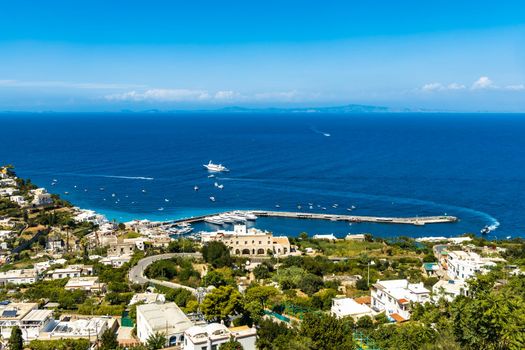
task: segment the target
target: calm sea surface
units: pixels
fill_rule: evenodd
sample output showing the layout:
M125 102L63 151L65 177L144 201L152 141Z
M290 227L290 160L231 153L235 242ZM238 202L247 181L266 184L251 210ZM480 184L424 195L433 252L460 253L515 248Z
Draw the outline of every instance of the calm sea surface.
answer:
M275 209L296 211L299 204L305 212L348 213L347 208L355 205L354 215L394 216L455 215L461 219L459 223L430 225L424 227L380 224L357 224L275 219L259 219L256 226L293 236L300 232L345 234L367 232L380 236L407 235L411 236L448 235L477 232L486 225L496 228L488 237L524 236L525 223L525 115L467 114L372 114L366 115L274 114L195 114L8 114L0 115L0 163L13 163L19 176L31 178L35 183L63 196L78 206L93 209L121 221L137 218L168 219L232 209ZM202 165L210 160L226 165L231 171L210 179ZM215 181L225 186L222 190L214 186ZM209 196L215 196L216 202L210 202Z

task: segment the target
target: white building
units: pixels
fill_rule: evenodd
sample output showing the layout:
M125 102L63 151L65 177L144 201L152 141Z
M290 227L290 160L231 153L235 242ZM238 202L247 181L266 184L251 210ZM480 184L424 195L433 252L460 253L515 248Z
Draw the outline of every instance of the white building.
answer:
M11 228L15 226L15 222L10 218L0 218L0 227L9 227Z
M409 307L411 302L418 303L424 303L430 301L430 291L423 286L423 283L411 284L405 279L400 280L378 281L372 285L371 294L371 305L373 309L379 312L385 311L385 313L397 322L401 322L410 319L410 311Z
M159 304L163 304L165 301L165 295L163 294L146 292L146 293L135 293L129 303L129 305L133 305L138 303L145 304L152 304L154 303Z
M356 241L365 241L366 237L365 234L350 234L349 232L345 238L345 240Z
M19 285L22 284L30 284L36 282L38 279L38 274L36 269L20 269L18 270L11 270L4 272L0 272L0 285L13 284Z
M497 265L488 259L481 258L477 253L461 251L452 251L448 253L447 262L447 273L450 279L457 279L466 280L470 278L475 277L476 273L483 273L487 271L487 267Z
M43 206L52 204L53 202L51 195L49 194L45 188L38 188L30 191L33 196L31 203L34 206Z
M22 331L23 338L27 341L39 338L40 333L47 328L52 325L53 319L53 310L45 310L33 309L22 319L20 323L20 327Z
M178 345L184 343L184 332L194 325L180 308L174 303L168 303L164 304L153 304L139 305L136 310L137 318L136 322L137 326L137 335L142 343L146 343L148 338L152 335L158 332L163 333L167 340L169 346Z
M253 228L247 228L245 224L234 225L234 231L219 230L214 232L201 232L201 239L203 243L214 241L219 241L223 243L229 248L232 255L252 256L265 256L270 252L278 256L286 256L291 252L291 248L288 237L284 236L273 236L272 232L263 231Z
M89 222L99 226L105 224L109 222L107 218L103 215L99 214L92 210L78 209L79 208L76 209L80 212L73 218L76 222Z
M458 296L463 295L468 296L468 287L467 283L463 280L439 280L432 288L432 299L436 302L443 298L450 302L454 300Z
M0 188L0 196L4 197L8 197L13 195L18 192L18 189L13 187L7 187L5 188Z
M117 268L122 267L123 265L131 260L131 256L127 255L123 255L125 256L117 256L107 257L100 259L100 263Z
M23 196L17 195L12 195L14 196L10 196L9 199L10 201L20 206L26 206L27 204L27 202Z
M100 283L98 277L94 276L95 277L76 277L70 278L64 288L64 289L69 290L83 290L91 292L101 292L105 291L105 287L106 287L105 283Z
M212 323L206 325L194 326L186 330L184 334L184 342L182 348L184 350L215 350L219 349L220 345L229 341L231 337L239 342L244 350L255 350L256 334L256 329L244 326L229 328L222 324L216 323Z
M46 272L46 279L52 279L52 280L65 278L69 278L85 276L89 276L93 274L93 267L85 265L71 265L64 268L57 269Z
M317 234L313 236L312 239L319 240L326 240L333 241L337 240L337 236L336 238L334 234Z
M88 339L93 342L98 339L100 339L105 330L109 328L113 328L116 321L111 317L90 317L75 319L71 319L71 317L64 318L60 321L55 321L51 330L45 333L41 333L40 338L42 340L65 339Z
M52 320L52 310L38 310L38 303L3 303L0 306L0 333L3 339L8 339L11 334L12 328L16 326L20 327L22 331L22 336L26 341L34 339L38 337L40 332L48 326Z
M362 317L367 316L373 317L375 314L373 310L368 306L364 304L357 303L354 299L348 298L333 298L332 301L331 314L338 318L349 316L356 320Z

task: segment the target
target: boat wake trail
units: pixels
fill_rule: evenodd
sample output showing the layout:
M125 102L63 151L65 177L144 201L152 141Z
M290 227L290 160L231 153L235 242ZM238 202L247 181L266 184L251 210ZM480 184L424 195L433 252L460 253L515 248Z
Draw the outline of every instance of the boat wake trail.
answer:
M109 178L127 179L136 180L146 180L150 181L155 179L151 177L135 176L126 176L108 175L92 175L95 176Z
M311 128L310 126L310 130L314 132L315 133L322 135L326 137L330 137L331 135L330 133L324 132L319 130L312 126Z
M120 179L139 180L143 180L150 181L155 179L153 177L135 176L126 176L114 175L96 174L74 173L57 173L53 175L62 176L70 176L87 177L91 177L112 178Z

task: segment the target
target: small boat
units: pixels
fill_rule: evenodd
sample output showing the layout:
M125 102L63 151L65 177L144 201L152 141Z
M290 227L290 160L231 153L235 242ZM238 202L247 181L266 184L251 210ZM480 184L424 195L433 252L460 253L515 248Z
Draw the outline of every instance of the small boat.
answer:
M157 210L159 211L163 211L165 209L162 207Z
M297 209L301 209L302 208L300 204L299 206L298 204Z
M210 201L215 202L216 200L214 196L211 196L209 197Z
M492 229L488 226L486 226L484 227L480 230L480 232L483 236L484 235L488 234L491 230Z
M99 188L100 191L103 191L106 190L102 187Z
M280 205L278 204L275 205L276 208L280 208Z
M67 195L70 193L67 191L65 191L64 194Z
M51 180L54 182L58 182L58 180L56 179Z
M352 204L351 208L354 209L357 207L353 205Z
M57 183L54 182L52 182L51 185L53 186Z
M194 186L194 191L198 191L199 189L199 187L198 186Z
M113 192L111 196L114 197L117 195L114 193Z
M352 211L354 209L350 208L347 208L347 211Z
M213 178L216 176L214 174L210 174L209 176L208 174L208 178Z
M89 191L87 190L89 189L84 189L85 192Z
M106 198L103 198L103 201L106 201Z
M225 185L221 184L217 186L218 189L222 189L225 187L223 186Z
M74 188L77 188L77 185L74 185Z
M209 171L216 172L227 172L230 170L221 164L215 164L210 160L208 164L204 164L203 166Z
M165 202L169 202L169 199L164 199Z
M328 209L325 207L320 208L323 210L324 210Z
M220 225L219 226L224 224L224 221L220 218L217 216L211 216L213 217L208 217L204 219L204 222L216 225Z
M146 190L144 189L142 189L142 193L146 193Z
M310 204L309 209L313 209L313 206L311 205Z

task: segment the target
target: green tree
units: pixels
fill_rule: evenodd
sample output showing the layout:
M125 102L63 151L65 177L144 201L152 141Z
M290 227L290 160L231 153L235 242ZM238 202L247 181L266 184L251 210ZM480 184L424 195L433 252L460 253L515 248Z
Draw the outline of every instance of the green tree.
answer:
M10 337L8 341L9 349L12 350L23 350L23 340L22 333L21 329L17 326L13 326Z
M156 332L156 333L150 335L147 340L146 342L146 346L148 350L156 350L161 349L165 347L167 343L167 339L163 333Z
M229 282L223 275L215 270L211 270L203 277L202 282L201 280L202 285L206 287L211 285L217 287L227 285Z
M359 290L361 290L365 291L369 290L369 287L366 279L362 278L358 280L357 280L356 284L356 288Z
M323 282L322 278L313 274L309 273L308 273L300 280L297 286L304 292L310 296L318 291L323 286Z
M257 338L256 343L257 349L262 350L286 349L286 345L290 343L291 338L297 334L294 328L284 327L280 324L269 319L263 319L258 323Z
M513 293L492 291L493 292L478 292L474 298L458 297L451 307L451 317L454 333L458 342L466 349L523 349L525 345L525 302L522 297L517 296Z
M267 265L263 264L259 264L261 265L256 266L253 271L254 275L257 280L264 279L266 279L270 277L270 271Z
M117 349L117 348L119 344L117 340L117 336L115 332L111 329L107 329L102 333L101 338L101 344L100 349L105 350L110 350Z
M241 309L241 295L233 286L222 286L211 291L213 292L208 293L201 304L201 310L207 320L227 320L228 316Z
M232 264L232 258L231 260L229 249L223 242L214 241L205 245L202 249L202 254L205 261L210 264L215 268L218 268L226 266L230 267Z
M232 337L230 337L229 341L224 343L220 345L219 350L243 350L243 348L240 342L236 340Z
M306 313L301 324L299 334L310 339L312 342L312 350L347 350L354 349L354 344L352 334L351 324L344 321L333 316L325 314L320 314Z

